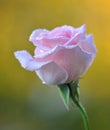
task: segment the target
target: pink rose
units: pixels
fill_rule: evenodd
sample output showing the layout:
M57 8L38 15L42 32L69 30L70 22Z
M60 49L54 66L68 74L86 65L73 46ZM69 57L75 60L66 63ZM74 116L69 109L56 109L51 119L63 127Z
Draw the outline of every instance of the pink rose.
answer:
M86 26L84 25L78 28L74 28L71 26L63 25L65 26L58 27L50 31L45 29L38 29L32 32L32 33L29 40L34 44L36 48L34 53L34 57L33 57L26 51L19 51L15 52L15 55L17 59L18 59L22 66L24 68L31 71L35 71L39 77L43 82L43 83L51 85L57 85L65 83L69 83L69 82L77 80L81 75L85 73L92 63L96 54L96 48L94 44L93 37L90 33L90 35L86 35Z

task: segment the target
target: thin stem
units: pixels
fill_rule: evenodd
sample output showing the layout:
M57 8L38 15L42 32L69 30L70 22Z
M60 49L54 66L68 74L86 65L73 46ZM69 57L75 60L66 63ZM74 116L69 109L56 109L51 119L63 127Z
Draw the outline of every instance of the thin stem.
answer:
M89 126L87 113L86 113L85 109L79 101L75 101L74 99L74 102L79 109L82 116L84 122L85 130L89 130Z
M84 122L85 130L89 130L89 126L88 117L85 109L82 104L81 104L79 100L78 87L78 82L77 81L72 84L68 84L68 86L70 90L70 96L72 99L72 100L78 108L79 109L82 116Z

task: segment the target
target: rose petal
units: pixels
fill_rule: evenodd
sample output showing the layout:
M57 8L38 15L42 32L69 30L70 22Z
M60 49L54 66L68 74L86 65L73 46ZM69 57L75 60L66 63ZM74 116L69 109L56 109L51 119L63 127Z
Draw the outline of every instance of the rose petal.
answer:
M75 33L80 33L85 34L86 32L86 25L85 24L79 27L80 28L75 28L74 32L73 30L73 36L74 34Z
M51 62L45 65L39 70L36 71L37 74L43 82L44 83L48 84L49 85L56 85L65 83L68 77L68 75L66 71L54 62Z
M80 44L78 43L85 39L86 26L84 25L82 25L82 26L76 29L74 29L73 34L73 35L69 41L64 45L67 45L68 46Z
M41 49L37 48L36 48L34 52L35 52L35 56L34 56L37 61L39 58L40 62L42 60L46 61L43 59L47 59L49 57L47 56L52 56L52 54L56 53L58 51L63 48L64 48L64 46L58 45L52 49L48 51L44 51L43 53L39 51L41 50L42 51Z
M83 38L84 40L84 35L80 33L76 33L65 45L67 46L71 46L72 45L73 46L79 44L79 43Z
M39 46L40 48L40 45L37 40L42 38L42 36L46 35L49 31L45 29L38 29L34 30L30 36L29 41L34 42L32 43L36 46Z
M79 79L79 76L86 72L90 65L91 65L95 55L89 54L84 51L78 46L70 47L58 46L52 51L50 52L52 53L46 53L46 54L41 56L41 54L38 59L38 57L35 59L42 62L43 61L47 62L48 60L52 60L67 71L68 75L69 75L68 82L72 81L77 80L78 77Z
M69 49L71 48L66 49L68 48L63 48L55 54L53 54L52 59L61 66L64 67L68 74L69 75L68 82L78 80L76 79L80 77L79 76L86 72L89 67L91 64L94 58L94 56L86 53L82 51L79 47L78 45L77 47L73 48Z
M70 39L63 37L59 36L61 37L51 37L53 38L47 37L42 37L41 39L37 39L37 41L40 45L37 46L41 46L39 47L46 49L44 48L49 49L50 49L56 46L57 45L63 45Z
M51 37L56 36L63 36L69 38L71 38L72 32L74 28L71 26L63 25L65 26L58 27L49 32L49 34L47 34Z
M46 64L50 62L49 61L47 62L37 62L28 52L23 50L24 51L18 51L14 53L16 58L17 58L20 63L22 67L30 71L34 71L39 69Z
M81 49L87 53L91 53L95 55L97 53L96 46L95 46L92 34L88 35L87 35L85 40L80 43L79 45Z
M64 27L54 29L51 31L50 31L43 29L38 29L32 32L32 33L29 40L34 43L34 45L39 47L45 50L49 50L47 49L54 47L58 44L64 44L69 40L70 36L72 33L70 30L67 30L68 27L68 29L71 27L66 26L62 26ZM51 35L54 33L56 35Z

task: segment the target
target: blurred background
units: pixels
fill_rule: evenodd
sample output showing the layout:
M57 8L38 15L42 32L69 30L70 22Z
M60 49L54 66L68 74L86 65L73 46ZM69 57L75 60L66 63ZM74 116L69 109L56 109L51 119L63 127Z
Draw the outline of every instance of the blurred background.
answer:
M23 69L13 55L14 51L21 50L26 50L33 54L34 46L28 40L31 33L34 29L39 28L53 29L55 27L60 26L65 24L77 27L85 23L87 27L87 33L93 33L95 42L98 50L98 53L93 64L80 82L81 100L85 107L88 113L89 117L90 126L91 130L110 130L110 64L110 0L44 0L0 0L0 65L0 130L84 130L83 122L80 114L76 107L72 108L68 112L65 108L56 87L50 87L43 85L39 79L34 72L30 72Z

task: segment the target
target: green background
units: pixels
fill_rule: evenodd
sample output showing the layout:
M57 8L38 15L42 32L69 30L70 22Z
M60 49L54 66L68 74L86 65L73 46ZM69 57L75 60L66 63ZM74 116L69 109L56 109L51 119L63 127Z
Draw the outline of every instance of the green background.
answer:
M110 90L110 25L110 4L109 0L44 0L0 0L0 130L84 130L83 123L81 116L79 112L75 106L70 108L70 112L66 110L62 102L56 87L50 87L43 85L39 79L34 72L29 72L23 69L15 58L13 52L19 50L27 50L33 55L34 46L28 40L31 33L34 29L39 28L53 29L54 28L65 24L77 27L85 23L87 27L87 33L93 33L95 43L97 47L98 51L97 55L93 64L88 71L83 77L80 81L81 100L85 106L88 113L89 117L90 126L91 130L109 130L110 128Z

